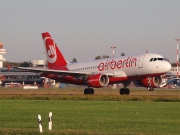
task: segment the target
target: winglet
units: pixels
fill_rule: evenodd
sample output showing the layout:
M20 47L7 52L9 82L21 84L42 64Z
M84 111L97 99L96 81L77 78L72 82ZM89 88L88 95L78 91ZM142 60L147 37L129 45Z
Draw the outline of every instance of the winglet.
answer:
M59 49L49 33L48 32L44 32L43 34L42 32L42 37L44 42L45 50L46 55L47 59L48 68L51 69L56 69L67 70L67 67L66 66L68 62L67 62Z

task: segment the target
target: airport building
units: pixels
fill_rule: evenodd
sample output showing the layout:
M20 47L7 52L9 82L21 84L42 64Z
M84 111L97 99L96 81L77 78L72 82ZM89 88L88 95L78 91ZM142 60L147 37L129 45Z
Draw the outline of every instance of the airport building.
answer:
M44 81L44 78L41 78L41 77L39 73L36 73L25 71L20 70L11 68L9 67L5 68L3 67L3 63L6 59L2 56L5 54L6 54L6 49L3 48L3 43L0 42L0 83L2 86L11 85L39 85L37 86L43 85ZM40 66L44 65L44 61L42 60L37 60L33 61L34 64L32 65L36 66L40 65Z
M0 68L0 82L2 86L19 84L20 85L43 85L44 79L42 78L41 77L38 73L34 73L25 71L23 71L16 69Z

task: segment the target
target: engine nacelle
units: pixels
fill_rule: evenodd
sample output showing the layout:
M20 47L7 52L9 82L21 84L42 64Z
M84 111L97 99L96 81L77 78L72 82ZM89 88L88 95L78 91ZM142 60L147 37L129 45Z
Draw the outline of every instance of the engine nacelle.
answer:
M92 75L87 78L87 82L88 86L98 88L105 87L109 82L109 77L107 75L101 74L95 74L97 75Z
M141 84L145 86L146 87L151 87L155 88L160 86L162 83L162 77L161 76L158 76L154 77L148 77L141 80Z

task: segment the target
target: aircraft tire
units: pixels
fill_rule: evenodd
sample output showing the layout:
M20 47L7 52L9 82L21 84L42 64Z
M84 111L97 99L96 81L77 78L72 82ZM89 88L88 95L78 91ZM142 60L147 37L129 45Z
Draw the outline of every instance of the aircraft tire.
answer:
M148 92L149 91L153 91L155 89L152 87L147 87Z
M84 91L84 94L94 94L94 89L90 88L86 88Z
M154 89L153 87L150 88L152 92Z
M120 94L121 95L125 95L123 94L128 95L129 95L130 91L128 88L121 88L119 92Z
M129 95L130 91L127 87L126 89L123 90L125 90L125 94L128 95Z
M150 91L151 91L151 87L147 87L147 90Z
M123 89L122 87L119 92L121 94L119 95L124 95L125 91L124 87Z
M90 94L94 94L94 89L91 88L90 90Z
M88 89L86 87L84 90L84 94L88 94Z

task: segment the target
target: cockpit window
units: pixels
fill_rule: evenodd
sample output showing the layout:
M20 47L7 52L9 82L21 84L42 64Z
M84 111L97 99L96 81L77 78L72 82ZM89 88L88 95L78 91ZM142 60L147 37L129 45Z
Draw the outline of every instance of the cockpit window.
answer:
M165 61L167 61L167 59L165 58L162 59Z
M163 58L157 58L158 60L163 61Z
M168 61L164 58L152 58L151 57L150 62L154 61L158 61L156 60L161 61Z

